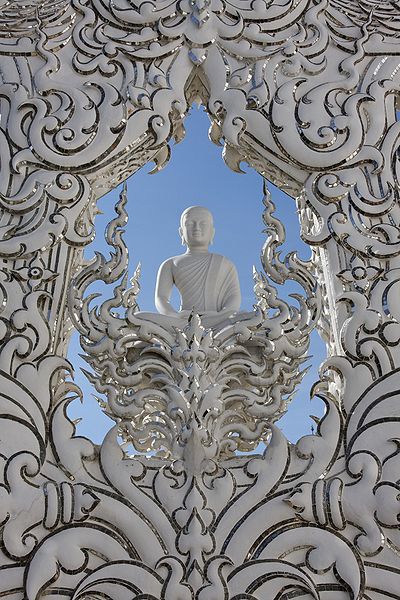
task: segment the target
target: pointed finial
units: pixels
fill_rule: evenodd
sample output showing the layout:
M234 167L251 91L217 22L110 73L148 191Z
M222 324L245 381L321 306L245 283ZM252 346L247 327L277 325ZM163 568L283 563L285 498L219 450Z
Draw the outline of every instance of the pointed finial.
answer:
M128 188L127 184L127 180L126 179L123 183L121 193L120 191L119 199L124 207L127 201L127 192Z

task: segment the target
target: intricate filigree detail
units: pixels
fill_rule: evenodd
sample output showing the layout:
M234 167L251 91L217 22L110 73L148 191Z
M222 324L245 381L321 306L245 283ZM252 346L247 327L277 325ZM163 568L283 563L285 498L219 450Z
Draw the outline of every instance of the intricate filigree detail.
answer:
M400 127L396 117L400 73L398 38L400 15L396 2L368 0L199 1L187 2L73 0L13 1L0 3L0 111L0 255L4 262L0 271L0 420L3 426L0 441L0 597L38 600L46 596L201 600L304 596L323 600L329 597L376 600L399 596L398 380L400 367L398 141ZM265 222L270 236L262 253L264 273L255 275L259 307L253 322L209 333L194 315L186 332L153 331L135 320L138 274L126 291L126 250L119 236L126 216L122 205L108 237L116 252L109 261L99 256L74 280L81 291L95 278L119 283L114 298L92 312L82 295L70 299L71 317L79 326L100 389L107 387L107 409L117 421L100 448L77 436L65 409L81 393L68 378L70 366L63 358L69 324L65 311L67 285L82 260L81 247L92 239L95 198L152 159L160 169L169 159L168 141L183 136L183 119L192 100L203 102L212 118L211 140L224 145L224 161L237 172L243 159L298 198L303 238L314 247L313 262L305 265L292 254L281 260L277 251L284 234L266 198ZM309 334L318 317L331 354L313 391L328 408L315 433L290 446L274 424L294 386ZM229 360L247 400L231 401L219 390L214 409L201 411L206 391L212 399L211 361L215 357L215 369L226 370ZM306 290L296 309L281 302L271 285L293 278ZM158 449L162 422L163 457L126 456L117 440L122 428L139 447ZM262 403L268 357L283 361L268 388L277 401ZM260 438L267 444L263 456L228 455L237 447L247 450ZM142 403L127 392L133 385L156 391L156 399ZM114 306L126 309L124 318L111 315ZM228 355L229 337L241 356ZM171 400L179 385L190 391ZM231 410L238 416L221 431ZM145 383L138 377L137 367L143 368ZM185 454L191 439L196 450Z

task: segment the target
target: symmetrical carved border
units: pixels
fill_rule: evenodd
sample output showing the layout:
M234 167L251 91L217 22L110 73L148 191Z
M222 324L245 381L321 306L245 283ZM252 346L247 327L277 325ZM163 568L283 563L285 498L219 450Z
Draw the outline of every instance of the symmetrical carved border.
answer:
M0 462L0 596L7 598L143 598L169 600L255 599L293 597L375 599L398 597L400 567L398 446L400 353L398 147L397 97L399 90L399 9L393 2L325 0L180 0L56 0L11 0L0 8L0 197L1 313ZM83 246L92 239L96 199L150 160L160 169L169 157L168 141L183 137L182 122L193 99L203 102L212 120L211 140L223 144L226 163L236 171L244 160L297 199L303 238L316 249L313 269L275 252L283 236L266 197L267 240L263 257L264 272L256 276L260 320L211 336L196 319L174 340L134 323L134 291L123 293L123 279L114 299L93 314L86 310L84 289L91 277L116 282L126 267L118 222L109 230L116 253L110 262L100 256L81 272ZM300 350L292 365L295 373L308 342L301 335L317 322L330 351L313 391L328 407L316 433L289 445L268 412L267 398L251 396L252 389L279 390L274 408L281 412L282 384L292 391L286 379L266 382L245 354L263 336L263 358L269 351L265 312L276 302L278 309L272 358L285 362L298 341ZM126 367L139 361L158 400L141 406L137 394L130 404L112 396L112 390L129 390L128 372L97 381L97 387L109 385L108 404L117 420L100 447L76 435L65 409L81 393L71 380L71 365L64 359L72 321L80 328L93 369L102 376L120 361ZM226 372L228 344L241 346L234 374L245 386L205 412L201 408L215 378ZM307 293L298 312L283 306L273 287L296 274ZM118 441L123 422L128 438L145 451L163 436L164 454L127 458ZM130 333L153 354L150 363L118 341ZM127 309L130 332L114 326L110 311L114 301ZM259 438L267 444L263 455L235 455L236 447L247 451ZM199 383L200 356L208 361L207 382ZM100 345L106 345L112 359L105 365ZM287 323L295 322L293 336Z

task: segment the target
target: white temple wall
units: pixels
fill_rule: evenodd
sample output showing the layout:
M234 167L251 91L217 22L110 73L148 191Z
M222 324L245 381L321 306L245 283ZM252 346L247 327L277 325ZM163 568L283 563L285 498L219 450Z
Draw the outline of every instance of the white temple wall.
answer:
M1 4L0 15L0 239L2 312L0 318L0 474L0 596L13 599L66 598L147 598L165 600L227 600L295 597L376 600L399 597L399 372L400 368L398 146L399 10L393 3L368 0L345 3L340 0L228 3L217 0L175 3L80 0L35 3L15 0ZM201 99L213 121L211 139L224 142L224 161L236 171L243 160L298 200L303 238L316 250L311 262L278 255L285 235L266 188L264 220L267 230L262 273L255 275L257 309L251 317L208 329L196 315L182 331L139 320L136 309L137 279L127 289L127 254L122 232L127 217L123 193L107 233L114 255L82 264L82 250L93 237L96 200L151 160L161 169L168 159L170 139L180 139L182 122L193 99ZM276 425L299 381L311 331L318 326L329 343L329 355L314 390L328 408L315 433L290 445ZM116 423L100 446L76 435L65 409L79 393L65 357L70 323L79 329L93 384ZM118 286L114 296L91 311L86 287L97 279ZM305 291L297 307L279 299L279 284L297 280ZM126 457L118 439L122 436L139 454ZM262 441L267 445L263 456L249 453ZM112 312L116 306L126 311L122 319Z

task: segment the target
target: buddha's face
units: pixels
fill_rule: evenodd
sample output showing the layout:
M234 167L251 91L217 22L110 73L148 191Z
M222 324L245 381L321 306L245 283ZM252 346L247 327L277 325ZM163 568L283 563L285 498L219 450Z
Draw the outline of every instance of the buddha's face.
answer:
M194 207L183 213L181 220L181 226L179 230L183 242L190 248L207 248L212 241L214 234L213 218L210 212L206 209L202 207Z

